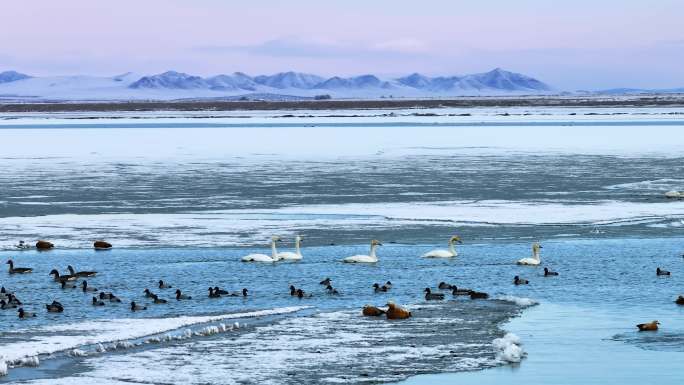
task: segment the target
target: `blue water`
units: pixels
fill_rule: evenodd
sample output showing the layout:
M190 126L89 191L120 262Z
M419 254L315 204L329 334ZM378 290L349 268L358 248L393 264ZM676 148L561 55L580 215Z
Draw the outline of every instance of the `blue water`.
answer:
M681 373L684 352L684 309L674 304L684 277L684 202L665 200L664 191L684 190L682 151L661 155L645 147L642 151L578 153L537 149L443 147L430 121L404 126L373 117L346 124L331 121L324 129L336 139L348 133L349 124L367 131L367 135L340 143L337 152L301 157L295 152L260 154L259 124L185 121L123 125L105 120L71 125L1 126L12 140L0 143L0 149L16 155L18 147L1 144L33 141L32 133L40 132L39 154L28 150L26 155L0 159L0 262L12 258L16 266L33 268L31 275L0 274L0 284L16 294L37 318L18 320L15 310L0 310L0 356L12 358L8 374L0 382L121 384L125 383L329 383L396 382L408 379L408 383L547 383L561 377L561 383L677 383L677 378L662 373ZM507 124L512 132L530 133L526 127L572 130L566 122L597 129L638 126L663 136L682 123L672 119L667 125L647 121L573 121L565 110L561 121ZM48 274L54 267L63 273L70 264L78 270L97 270L88 286L114 293L124 301L102 307L90 306L91 295L79 289L61 290ZM268 239L279 234L285 241L279 250L292 250L294 234L305 236L302 262L240 263L240 256L255 252L270 254ZM447 291L445 301L425 302L422 290L443 281L489 293L489 300L454 299ZM414 318L404 322L362 318L362 305L384 306L389 300L410 308ZM509 332L520 336L525 353L520 363L509 360L492 344ZM474 137L502 123L483 119L486 124L458 121L458 116L438 127ZM281 131L284 150L309 139L295 128L312 124L305 117L298 122L269 124ZM458 233L463 240L458 257L448 260L420 259L427 250L446 247L446 239ZM377 265L353 265L340 262L348 255L367 253L370 238L383 241ZM46 237L58 246L50 252L16 251L13 246L20 238L31 242ZM530 256L532 242L542 242L542 267L515 266L515 260ZM217 286L235 292L248 288L249 296L208 299L207 288ZM192 145L200 133L216 135L217 146L206 152ZM220 148L237 134L250 137L253 148ZM656 319L663 325L658 333L636 333L635 324ZM155 288L159 278L194 298L176 302L172 290ZM156 306L142 295L146 287L170 302ZM46 313L44 304L57 300L66 306L63 314ZM111 240L113 250L95 251L90 247L94 239ZM329 276L340 295L328 295L318 282ZM289 296L289 284L301 288L312 296L300 299ZM393 282L388 293L374 293L372 283ZM389 144L378 130L403 129ZM162 132L164 147L157 150L149 143ZM147 311L130 312L130 300L147 306ZM353 152L361 137L371 154ZM656 266L672 271L672 277L655 277ZM516 274L531 281L520 287L511 283ZM560 273L557 277L543 277L543 266ZM636 368L629 377L619 373Z

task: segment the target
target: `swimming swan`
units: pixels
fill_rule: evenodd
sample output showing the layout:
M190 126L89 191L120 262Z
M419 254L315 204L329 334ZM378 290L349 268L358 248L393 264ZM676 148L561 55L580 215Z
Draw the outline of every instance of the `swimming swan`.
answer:
M518 266L519 265L530 265L535 266L540 265L541 262L540 257L540 250L542 247L540 244L535 242L532 246L533 256L531 257L521 259L517 261Z
M295 252L281 252L277 254L278 259L281 260L302 260L303 257L301 253L300 246L301 241L302 242L303 238L299 235L298 234L295 238Z
M449 239L448 246L448 250L438 249L432 250L422 255L423 258L449 258L456 257L458 254L455 249L455 244L461 244L462 242L459 236L454 235Z
M343 262L348 263L375 263L379 261L376 255L376 250L377 246L382 246L381 242L375 239L371 241L370 251L369 255L356 255L344 258Z
M281 238L277 236L273 236L271 239L271 252L272 250L271 256L256 253L252 254L242 257L242 262L258 262L271 263L279 261L278 253L276 247L276 242L282 242Z

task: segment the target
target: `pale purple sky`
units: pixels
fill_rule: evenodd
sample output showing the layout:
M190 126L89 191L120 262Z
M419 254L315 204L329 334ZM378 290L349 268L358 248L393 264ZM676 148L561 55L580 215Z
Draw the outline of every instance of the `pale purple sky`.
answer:
M0 15L0 71L13 69L34 75L113 75L129 71L149 74L171 69L201 75L240 71L255 74L292 70L328 75L353 75L367 73L390 76L419 72L431 75L453 75L485 71L498 67L535 76L558 88L571 90L617 87L684 87L684 0L678 0L428 0L416 1L394 0L260 0L238 1L216 0L20 0L3 2Z

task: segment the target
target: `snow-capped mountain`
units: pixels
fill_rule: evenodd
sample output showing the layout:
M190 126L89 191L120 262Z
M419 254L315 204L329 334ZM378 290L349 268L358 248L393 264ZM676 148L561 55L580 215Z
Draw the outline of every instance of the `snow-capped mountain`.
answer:
M319 76L310 74L293 72L284 72L271 75L261 75L253 78L254 82L269 87L280 89L294 88L301 89L309 89L314 88L319 84L325 80L325 79Z
M195 89L208 88L208 84L203 78L174 71L168 71L161 74L143 77L128 86L129 88L136 89L140 88L159 89Z
M30 76L14 71L7 71L3 72L0 72L0 83L7 83L11 82L30 78Z
M291 98L312 98L318 95L328 94L334 98L424 97L443 97L468 95L539 94L547 93L552 89L544 83L531 77L497 68L489 72L469 75L430 77L416 73L403 77L391 79L383 79L371 74L349 77L336 76L325 78L316 75L289 71L268 75L250 76L240 72L204 77L173 71L144 76L131 73L110 77L78 76L34 77L10 71L0 73L0 98L8 99L59 100L155 100L217 98L228 98L259 95L273 95Z

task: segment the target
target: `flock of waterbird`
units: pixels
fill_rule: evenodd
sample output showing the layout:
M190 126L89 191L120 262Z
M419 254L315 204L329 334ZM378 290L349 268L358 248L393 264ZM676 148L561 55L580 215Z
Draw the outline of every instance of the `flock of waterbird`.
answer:
M94 271L77 271L71 265L67 266L68 274L60 274L56 268L49 273L63 290L80 288L84 294L100 293L92 298L92 306L104 306L108 303L121 303L121 299L110 292L101 291L89 285L84 278L95 277L98 273ZM276 244L283 241L278 235L271 237L271 255L252 253L241 258L242 262L274 263L280 261L299 261L303 259L301 250L302 236L295 236L295 252L278 252ZM364 316L376 317L384 315L389 319L404 319L412 316L411 312L389 301L386 309L371 305L365 305L361 311ZM35 313L23 310L22 303L13 292L8 291L4 286L0 290L0 310L17 308L19 319L35 317ZM422 258L453 258L459 256L454 245L462 243L461 237L454 235L448 240L447 249L435 249L422 254ZM463 288L441 281L436 288L440 291L450 291L453 296L468 296L472 299L486 299L490 296L484 292ZM373 264L378 262L377 247L383 244L375 239L370 242L370 250L368 255L353 255L341 260L345 263ZM244 288L238 292L230 292L216 286L208 288L208 298L218 298L226 296L247 298L250 290ZM537 266L541 264L541 245L536 241L532 246L532 256L520 259L516 262L518 265ZM434 292L429 286L423 290L425 300L445 300L444 292ZM33 268L15 267L12 259L6 262L9 266L9 275L31 273ZM145 298L156 304L164 304L169 302L146 288L143 292ZM325 287L327 295L340 295L339 291L332 286L332 279L326 278L319 283ZM313 296L300 288L289 285L290 295L301 299ZM46 311L52 313L62 313L65 307L55 299L51 304L46 304ZM655 320L648 323L637 324L639 331L651 331L658 330L659 321ZM382 285L375 283L371 286L376 293L387 292L392 288L392 283L388 281ZM40 240L34 245L37 250L48 250L55 247L51 242ZM111 249L112 245L106 241L98 240L93 243L93 247L97 250ZM182 293L181 289L175 289L175 299L179 301L192 299L192 297ZM133 299L129 305L132 312L146 310L146 306L138 304ZM530 281L517 275L513 279L513 285L527 285ZM158 290L172 289L172 286L160 279L157 285ZM21 250L25 250L33 248L30 244L20 241L15 247ZM558 272L551 271L545 266L544 277L559 276ZM669 276L671 273L658 267L656 271L656 276ZM674 302L679 305L684 305L684 296L680 295ZM78 279L84 279L77 285Z

